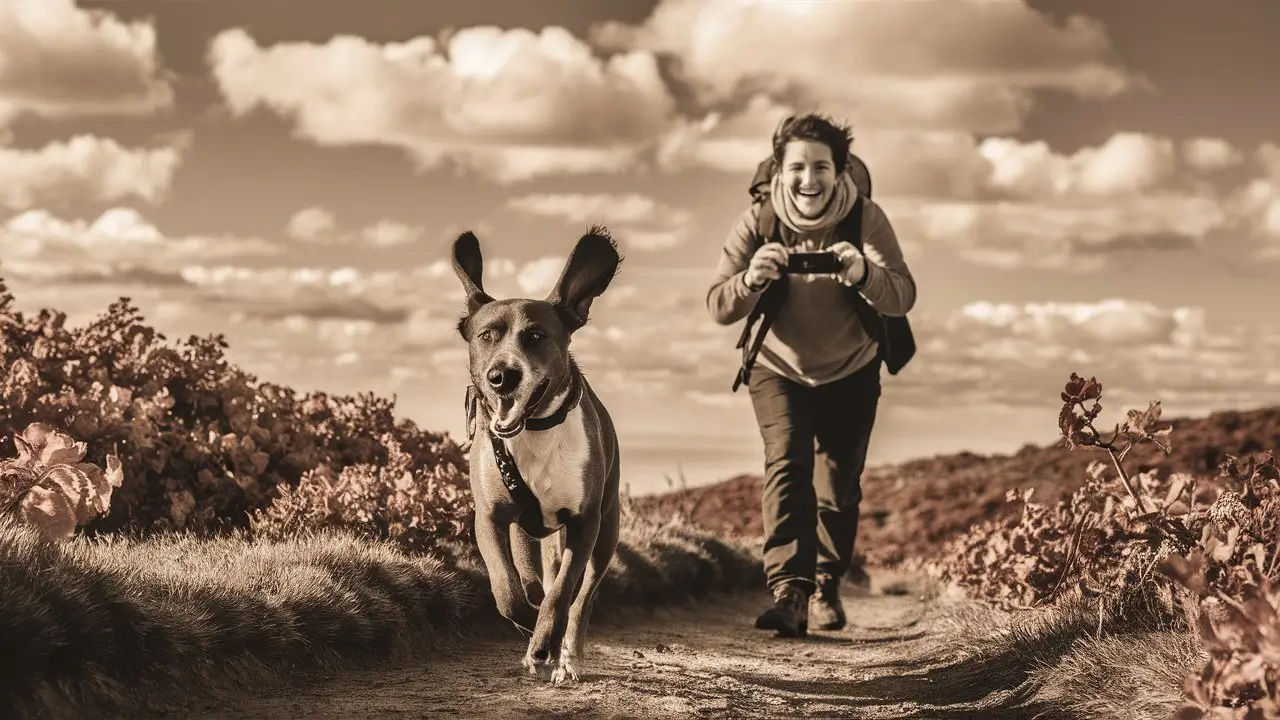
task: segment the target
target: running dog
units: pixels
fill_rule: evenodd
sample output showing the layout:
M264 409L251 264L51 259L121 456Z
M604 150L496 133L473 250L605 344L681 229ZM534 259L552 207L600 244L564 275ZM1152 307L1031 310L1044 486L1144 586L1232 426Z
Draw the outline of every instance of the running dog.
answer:
M468 347L470 381L466 396L467 430L471 440L470 479L475 505L475 534L499 613L531 636L522 664L532 674L556 684L579 679L593 599L614 554L619 534L619 446L613 422L568 350L573 333L587 323L591 303L607 289L622 260L606 229L596 226L578 240L550 294L544 299L494 299L482 289L483 260L477 236L466 231L454 242L452 264L466 295L466 310L457 327Z

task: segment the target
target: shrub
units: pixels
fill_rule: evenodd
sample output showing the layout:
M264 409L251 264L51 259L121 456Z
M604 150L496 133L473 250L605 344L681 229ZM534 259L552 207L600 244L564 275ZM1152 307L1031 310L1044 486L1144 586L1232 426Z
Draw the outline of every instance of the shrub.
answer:
M283 540L303 532L340 527L357 530L370 538L394 539L404 550L421 552L434 548L442 541L464 537L469 531L474 513L469 491L456 480L456 469L448 466L415 470L413 460L390 433L382 436L388 457L387 464L378 465L366 463L345 468L337 475L327 467L307 472L296 488L282 487L278 498L267 509L256 511L250 523L254 534L265 539Z
M13 309L13 297L0 281L0 369L0 444L35 421L64 429L84 444L87 461L103 465L112 454L128 480L110 496L110 512L87 523L89 532L187 530L209 532L248 527L252 515L267 508L282 491L287 505L297 505L292 491L306 477L355 478L391 463L392 441L404 457L396 461L419 482L426 481L446 506L456 507L468 490L463 452L447 435L419 430L412 421L395 419L393 401L362 393L354 397L304 393L260 380L226 361L224 337L191 337L174 347L147 325L125 297L83 328L67 328L65 314L45 309L29 317ZM385 506L394 513L435 503L416 489ZM366 512L378 512L383 506L370 497ZM413 520L391 520L415 528Z
M1169 612L1180 606L1190 628L1198 628L1210 658L1202 671L1187 681L1187 702L1178 717L1209 717L1225 708L1240 708L1241 714L1226 717L1261 717L1255 713L1275 712L1280 671L1280 623L1276 588L1280 535L1280 476L1270 452L1251 458L1226 457L1216 477L1201 478L1176 472L1162 478L1152 471L1131 476L1123 464L1126 456L1135 445L1149 441L1169 453L1172 427L1160 425L1161 403L1152 401L1145 411L1132 410L1107 438L1094 424L1101 412L1102 384L1073 374L1063 390L1059 425L1066 448L1093 447L1106 452L1111 464L1093 463L1084 486L1052 508L1032 502L1030 492L1010 493L1010 501L1022 503L1022 513L1009 520L980 523L950 545L930 564L935 574L975 590L976 595L1009 609L1048 604L1067 596L1089 600L1101 606L1140 594L1167 597Z

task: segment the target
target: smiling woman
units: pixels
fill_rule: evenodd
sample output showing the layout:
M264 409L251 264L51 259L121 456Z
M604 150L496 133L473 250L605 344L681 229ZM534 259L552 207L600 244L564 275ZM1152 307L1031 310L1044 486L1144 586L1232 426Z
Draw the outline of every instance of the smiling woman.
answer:
M766 537L763 561L775 604L757 619L757 627L791 636L807 634L811 600L816 628L839 629L846 623L837 588L851 565L861 497L860 483L880 395L880 369L886 355L872 328L862 326L858 304L863 302L881 314L903 316L915 305L915 285L890 222L850 174L850 131L817 114L787 119L773 136L774 170L762 201L743 211L726 242L706 301L715 321L725 325L744 319L755 304L781 297L760 350L761 364L747 382L764 445L766 470L763 514ZM762 208L775 211L777 234L760 229ZM799 253L818 256L812 266L793 263ZM786 295L765 294L781 280ZM815 463L815 440L821 462Z

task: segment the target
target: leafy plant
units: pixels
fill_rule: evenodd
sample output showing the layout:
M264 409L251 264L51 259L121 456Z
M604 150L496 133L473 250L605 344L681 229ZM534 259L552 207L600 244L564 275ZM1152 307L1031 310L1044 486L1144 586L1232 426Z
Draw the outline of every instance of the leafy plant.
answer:
M414 470L413 459L389 433L380 438L387 448L388 461L382 465L364 464L347 467L337 474L325 467L306 474L296 488L282 488L280 496L267 508L254 513L250 526L256 536L273 540L282 540L304 532L332 527L344 527L361 530L369 537L395 539L405 550L424 551L465 536L471 525L472 510L469 489L449 467Z
M421 430L412 422L394 417L394 401L365 394L352 397L300 392L260 380L227 361L224 337L192 337L174 344L148 325L125 297L82 328L68 327L65 314L47 309L28 316L15 310L13 296L0 285L0 443L35 421L64 429L84 443L86 461L104 465L113 454L127 479L110 497L110 512L93 518L85 527L86 532L187 530L213 532L248 527L251 517L297 487L309 472L339 476L348 468L375 468L392 462L387 437L394 438L415 478L465 494L467 486L463 451L448 435ZM442 496L440 503L451 508L453 501ZM382 512L377 505L369 505L368 513ZM409 528L419 521L402 520Z
M120 487L124 478L118 458L114 455L106 455L106 469L84 462L86 445L42 423L31 423L21 434L13 438L18 453L16 458L0 461L0 515L16 515L21 521L34 527L47 539L57 541L66 540L74 535L76 528L85 524L94 517L108 512L113 488Z
M1228 455L1215 477L1199 478L1186 473L1131 472L1123 463L1132 448L1147 441L1170 453L1172 427L1160 424L1161 403L1152 401L1144 411L1134 410L1108 434L1095 426L1101 411L1102 384L1073 373L1063 390L1059 426L1066 448L1092 447L1104 451L1111 463L1092 463L1085 485L1052 508L1032 502L1030 491L1010 493L1009 500L1023 503L1021 515L1009 520L981 523L952 544L932 563L936 573L975 590L978 595L1009 609L1049 604L1071 591L1101 605L1146 588L1161 587L1180 600L1188 626L1198 628L1209 660L1202 672L1187 681L1187 701L1179 717L1263 717L1275 712L1280 662L1280 621L1277 617L1277 574L1280 557L1280 473L1270 452L1244 459ZM1225 708L1239 709L1240 714L1220 715Z

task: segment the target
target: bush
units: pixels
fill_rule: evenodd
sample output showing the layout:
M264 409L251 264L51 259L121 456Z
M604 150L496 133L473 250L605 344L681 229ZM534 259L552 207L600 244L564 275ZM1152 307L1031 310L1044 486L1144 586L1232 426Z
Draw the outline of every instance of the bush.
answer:
M110 496L110 512L87 523L89 532L188 530L206 533L248 527L251 517L281 496L282 507L297 508L300 495L321 503L325 493L315 493L321 478L349 478L342 502L362 504L365 513L400 513L387 529L421 527L430 532L460 533L459 522L435 523L440 513L414 520L403 517L438 503L457 509L469 491L462 448L445 435L420 430L411 421L394 418L394 402L363 393L354 397L300 392L259 380L227 362L223 353L228 345L222 336L192 337L172 348L124 297L82 329L65 327L66 314L44 309L30 318L13 310L13 297L0 281L0 444L36 422L63 429L84 444L87 461L104 466L113 455L127 481ZM391 463L431 489L410 489L403 499L375 499L383 490L356 489ZM347 509L337 517L359 517L360 511ZM289 516L281 508L266 517ZM0 445L0 453L15 451Z
M474 514L469 491L457 481L455 469L447 466L415 470L413 460L390 433L381 437L389 459L384 466L366 463L345 468L338 475L326 467L308 472L296 488L282 487L278 498L267 509L255 511L250 523L254 534L265 539L282 540L304 532L341 527L356 530L371 539L393 539L405 550L421 552L437 547L440 542L465 536L470 531Z
M1261 717L1257 713L1276 712L1280 674L1280 595L1276 576L1280 553L1280 476L1270 452L1244 459L1228 455L1216 477L1199 478L1185 473L1131 475L1124 466L1125 457L1138 443L1149 442L1168 452L1172 427L1160 425L1161 403L1152 401L1144 412L1133 409L1107 438L1094 425L1101 412L1102 384L1073 373L1063 392L1059 423L1066 448L1093 447L1106 452L1111 464L1093 463L1086 485L1052 508L1032 502L1029 492L1011 493L1009 500L1022 503L1022 513L1011 520L982 522L947 547L930 565L936 574L974 590L976 595L1009 609L1049 604L1066 597L1098 603L1100 612L1138 594L1169 598L1166 611L1184 613L1188 628L1198 628L1210 658L1202 670L1188 679L1181 718L1220 716L1224 708L1238 708L1240 714L1225 717Z

